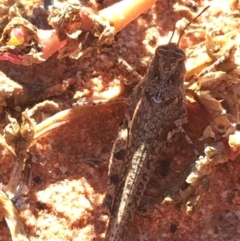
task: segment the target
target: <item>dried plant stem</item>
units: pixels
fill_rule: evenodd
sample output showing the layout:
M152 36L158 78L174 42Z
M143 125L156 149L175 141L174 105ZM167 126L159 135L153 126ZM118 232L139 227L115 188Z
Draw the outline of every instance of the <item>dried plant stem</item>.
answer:
M22 170L25 162L25 158L21 155L18 157L20 158L16 158L13 168L11 172L11 173L8 184L5 186L8 188L6 188L9 193L10 196L11 194L11 198L13 197L16 192L16 190L20 180ZM19 153L21 154L23 153Z

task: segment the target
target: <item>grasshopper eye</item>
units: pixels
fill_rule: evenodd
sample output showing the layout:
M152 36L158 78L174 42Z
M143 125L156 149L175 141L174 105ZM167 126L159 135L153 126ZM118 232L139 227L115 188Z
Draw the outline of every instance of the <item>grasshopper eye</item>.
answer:
M173 63L175 61L176 63L176 60L184 61L186 58L186 56L183 50L179 49L176 49L174 55L176 56L172 57L172 59Z

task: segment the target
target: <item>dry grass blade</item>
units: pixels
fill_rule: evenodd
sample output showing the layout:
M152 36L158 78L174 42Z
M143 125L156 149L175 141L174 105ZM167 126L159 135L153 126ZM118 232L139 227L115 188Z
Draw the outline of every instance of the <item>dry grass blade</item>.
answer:
M57 127L77 117L78 118L80 118L84 116L89 112L91 112L94 107L90 106L81 106L73 108L70 109L61 111L53 116L48 118L42 122L35 126L35 133L34 138L35 140L40 137L40 136Z
M26 237L28 237L28 235L25 230L23 224L13 203L12 202L3 191L0 190L0 218L5 218L6 221L10 231L12 238L13 241L23 241L30 240Z

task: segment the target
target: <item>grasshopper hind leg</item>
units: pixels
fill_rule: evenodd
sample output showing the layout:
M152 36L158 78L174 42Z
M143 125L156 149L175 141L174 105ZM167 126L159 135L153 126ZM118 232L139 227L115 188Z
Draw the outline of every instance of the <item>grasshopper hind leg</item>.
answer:
M127 138L128 133L127 126L124 122L120 127L120 129L117 137L113 145L113 146L109 162L108 176L107 191L105 198L102 205L102 213L105 214L110 215L112 207L113 202L115 197L116 187L118 183L120 175L121 174L124 160Z

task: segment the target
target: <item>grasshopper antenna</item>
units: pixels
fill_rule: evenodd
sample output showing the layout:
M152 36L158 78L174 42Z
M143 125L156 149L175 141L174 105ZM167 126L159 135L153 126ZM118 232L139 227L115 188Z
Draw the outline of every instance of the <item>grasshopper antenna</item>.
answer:
M173 31L168 44L171 43L173 37L175 33L175 28L176 30L175 25L175 23L173 11L170 5L169 0L168 2L168 6L171 12L171 16L173 28Z
M180 42L182 35L183 37L184 32L189 26L192 22L193 22L201 15L211 6L208 6L204 8L197 16L184 27L180 34L179 39L177 43L177 45L178 47ZM175 32L175 27L174 30ZM172 40L172 37L171 38Z

